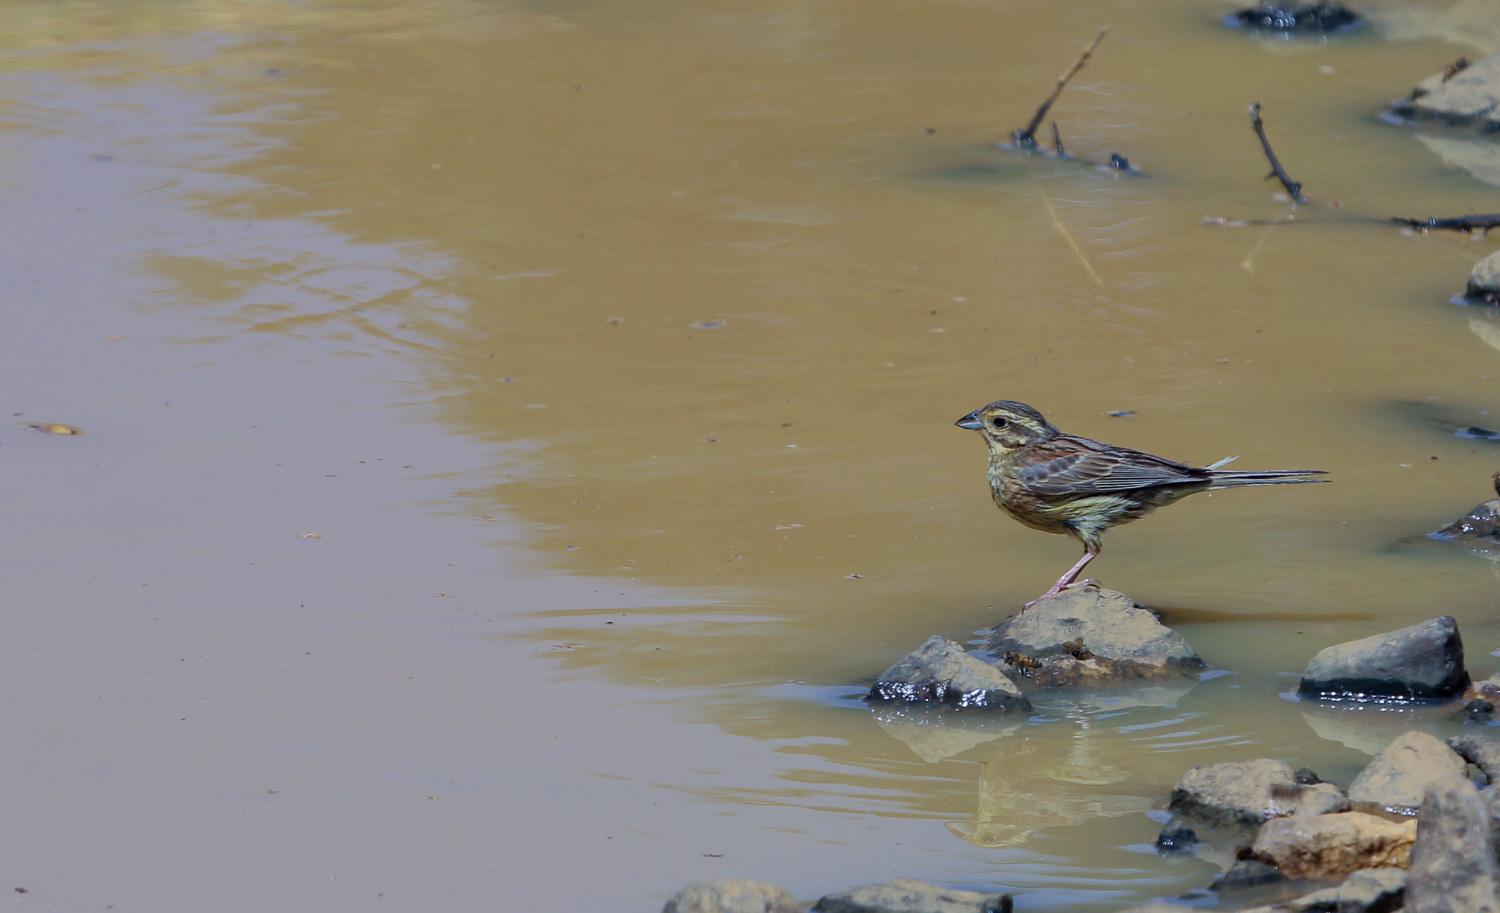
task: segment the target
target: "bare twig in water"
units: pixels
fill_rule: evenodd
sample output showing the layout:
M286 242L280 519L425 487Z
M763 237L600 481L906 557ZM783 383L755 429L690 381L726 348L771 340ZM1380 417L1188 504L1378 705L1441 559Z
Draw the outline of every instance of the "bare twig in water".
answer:
M1467 233L1478 231L1484 234L1489 230L1500 227L1500 214L1479 214L1467 216L1448 218L1435 218L1419 219L1400 217L1393 217L1389 221L1422 230L1452 230Z
M1268 140L1260 114L1260 102L1253 102L1250 107L1252 126L1261 143L1265 155L1273 169L1266 179L1277 178L1286 190L1294 203L1309 203L1301 191L1301 183L1293 180L1288 174L1277 158Z
M1070 68L1058 78L1056 85L1046 100L1039 106L1030 122L1025 129L1013 132L1012 138L1017 145L1030 148L1035 146L1035 134L1050 108L1057 99L1066 85L1086 63L1095 49L1108 32L1107 28L1101 30Z
M1056 155L1060 158L1066 157L1064 146L1060 136L1060 132L1055 121L1051 123Z

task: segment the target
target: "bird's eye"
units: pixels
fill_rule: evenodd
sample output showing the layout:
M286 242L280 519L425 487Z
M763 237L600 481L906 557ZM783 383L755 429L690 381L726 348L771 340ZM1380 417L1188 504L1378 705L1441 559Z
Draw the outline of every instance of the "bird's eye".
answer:
M1004 429L1008 424L1008 420L1002 417L996 417L991 419L991 424L994 429Z

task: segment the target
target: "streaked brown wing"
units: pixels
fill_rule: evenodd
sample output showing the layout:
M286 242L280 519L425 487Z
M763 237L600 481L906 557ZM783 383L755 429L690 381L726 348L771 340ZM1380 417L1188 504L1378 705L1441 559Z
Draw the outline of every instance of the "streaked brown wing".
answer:
M1142 452L1066 435L1036 446L1028 456L1028 464L1019 469L1018 477L1029 490L1044 496L1117 492L1168 484L1208 480L1208 472Z

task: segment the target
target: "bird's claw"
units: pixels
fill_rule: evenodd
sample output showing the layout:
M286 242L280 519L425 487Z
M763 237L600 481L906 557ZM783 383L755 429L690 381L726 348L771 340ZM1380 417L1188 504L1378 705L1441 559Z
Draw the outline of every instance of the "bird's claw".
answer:
M1088 578L1083 580L1060 585L1056 585L1040 596L1024 605L1020 611L1023 612L1041 602L1058 595L1066 591L1081 587L1092 586L1098 587L1099 581L1095 578Z

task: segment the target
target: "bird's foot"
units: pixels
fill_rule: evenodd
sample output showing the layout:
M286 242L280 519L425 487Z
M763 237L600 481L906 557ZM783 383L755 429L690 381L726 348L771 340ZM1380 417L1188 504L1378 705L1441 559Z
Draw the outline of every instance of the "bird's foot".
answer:
M1055 585L1042 595L1022 606L1021 613L1043 601L1075 588L1089 586L1098 586L1099 582L1096 578L1088 578L1084 580Z

